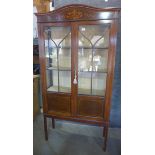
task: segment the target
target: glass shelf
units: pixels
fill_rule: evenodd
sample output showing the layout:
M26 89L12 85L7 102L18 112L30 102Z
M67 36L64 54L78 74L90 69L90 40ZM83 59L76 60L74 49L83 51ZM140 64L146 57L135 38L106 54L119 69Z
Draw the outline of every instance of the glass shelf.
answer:
M107 73L107 70L105 69L98 69L97 71L93 70L94 71L84 70L79 70L78 73L80 72L84 72L85 73L89 72L92 73L90 72L95 73ZM71 68L67 67L59 67L59 71L71 71ZM47 67L47 70L58 70L58 68L56 67Z
M65 46L61 47L57 47L53 46L55 47L50 47L50 49L60 49L58 50L63 49L71 49L71 47L63 47Z
M108 49L108 47L77 47L80 49Z
M77 47L80 49L108 49L108 47ZM71 47L49 47L52 49L59 49L57 48L62 49L71 49Z
M107 73L107 70L105 69L99 69L96 71L92 70L94 71L84 70L79 70L79 72L88 72L92 73L90 72L95 73Z
M59 71L71 71L71 68L67 67L60 67L59 65ZM58 68L56 67L47 67L47 70L58 70Z

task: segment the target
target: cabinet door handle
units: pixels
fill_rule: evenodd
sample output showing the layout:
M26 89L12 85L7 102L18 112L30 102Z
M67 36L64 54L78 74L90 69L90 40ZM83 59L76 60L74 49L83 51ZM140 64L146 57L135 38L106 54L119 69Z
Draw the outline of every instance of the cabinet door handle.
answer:
M73 84L77 84L77 78L76 71L75 69L74 77Z

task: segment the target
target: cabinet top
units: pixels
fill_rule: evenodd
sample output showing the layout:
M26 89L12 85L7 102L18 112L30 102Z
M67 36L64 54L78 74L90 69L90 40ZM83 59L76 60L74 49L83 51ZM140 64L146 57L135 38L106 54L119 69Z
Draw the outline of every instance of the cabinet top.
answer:
M115 19L119 17L120 8L110 8L112 7L104 8L98 8L90 6L78 4L73 4L75 5L70 5L64 6L53 11L45 13L35 13L35 14L37 17L37 21L38 23L51 22L57 22L74 21L80 21L97 20L104 20Z

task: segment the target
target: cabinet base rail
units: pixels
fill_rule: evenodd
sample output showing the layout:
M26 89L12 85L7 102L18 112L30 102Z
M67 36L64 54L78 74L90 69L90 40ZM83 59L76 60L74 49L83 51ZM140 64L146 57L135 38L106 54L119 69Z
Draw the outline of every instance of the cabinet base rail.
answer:
M42 116L44 117L44 127L45 139L47 142L48 138L48 133L47 122L47 118L51 118L52 122L52 127L54 130L55 126L55 119L65 120L72 121L74 120L72 119L63 119L55 116L51 116L46 115ZM103 150L106 151L107 146L108 132L109 126L109 122L102 122L102 125L101 124L101 123L94 122L96 123L94 123L93 121L92 124L98 126L103 126L103 135L104 139ZM79 120L75 120L78 122L86 123L87 122L83 122Z

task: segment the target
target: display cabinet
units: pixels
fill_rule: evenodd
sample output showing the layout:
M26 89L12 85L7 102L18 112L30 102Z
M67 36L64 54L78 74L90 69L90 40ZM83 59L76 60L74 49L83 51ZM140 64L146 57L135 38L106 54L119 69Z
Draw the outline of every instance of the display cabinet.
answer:
M44 126L45 132L45 139L48 140L47 125L47 118L52 118L52 123L54 128L54 118L60 119L102 126L104 130L103 131L104 143L103 148L106 150L109 122L110 106L112 91L112 84L114 72L117 26L120 8L107 8L101 9L83 5L69 5L47 13L37 13L38 30L39 34L39 48L41 71L41 77L43 97Z

